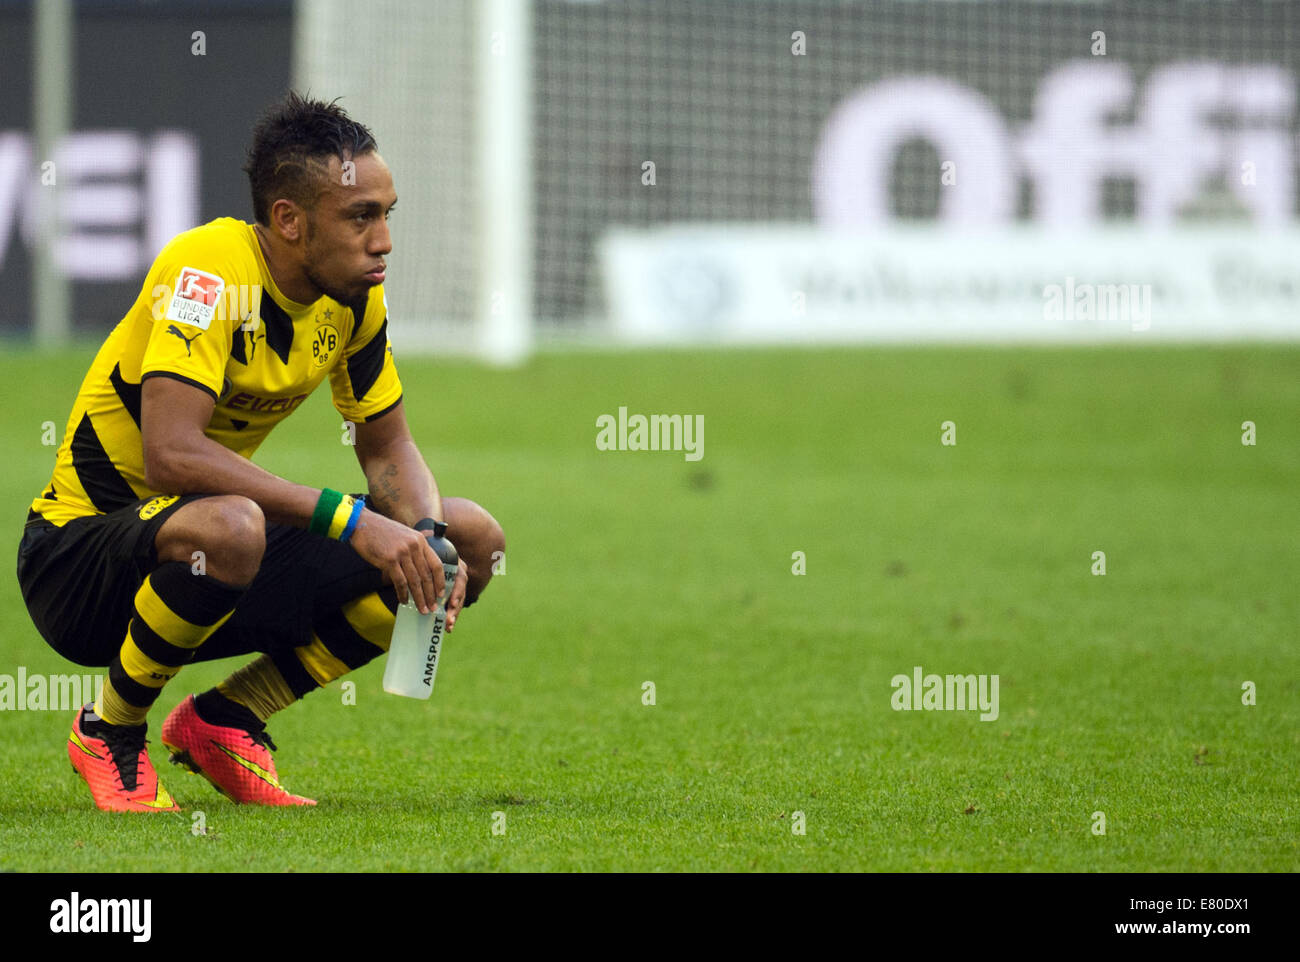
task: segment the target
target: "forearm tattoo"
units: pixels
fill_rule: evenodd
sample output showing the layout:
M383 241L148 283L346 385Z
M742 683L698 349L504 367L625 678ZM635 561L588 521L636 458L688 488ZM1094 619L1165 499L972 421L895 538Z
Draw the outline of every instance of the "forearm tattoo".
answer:
M397 464L389 463L370 485L371 495L376 505L383 514L391 516L393 509L400 501L400 490L394 482L398 472Z

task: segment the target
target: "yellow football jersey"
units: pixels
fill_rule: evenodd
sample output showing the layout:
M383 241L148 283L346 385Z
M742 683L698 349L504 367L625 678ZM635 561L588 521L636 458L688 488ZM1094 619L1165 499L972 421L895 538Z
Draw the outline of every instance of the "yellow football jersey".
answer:
M335 407L346 420L363 423L387 413L401 400L401 390L387 337L387 307L382 285L373 287L363 302L345 304L324 296L308 306L286 299L273 283L252 225L233 218L222 218L178 235L158 255L133 306L103 344L83 381L66 428L50 484L32 504L32 512L59 526L76 517L110 512L139 499L161 494L145 485L140 419L142 379L155 376L172 377L208 392L217 403L204 435L243 456L250 457L273 427L299 406L328 375Z

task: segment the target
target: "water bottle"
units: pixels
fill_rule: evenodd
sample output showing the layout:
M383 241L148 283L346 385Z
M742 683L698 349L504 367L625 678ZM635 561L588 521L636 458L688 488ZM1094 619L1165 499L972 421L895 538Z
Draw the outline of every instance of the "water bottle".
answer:
M446 619L446 606L454 587L458 569L458 554L453 544L445 538L446 523L424 519L415 525L416 530L431 530L432 534L427 536L429 543L442 562L445 581L444 589L432 612L426 615L420 614L410 594L406 603L398 607L383 679L383 687L386 692L419 699L428 699L431 695L439 662Z

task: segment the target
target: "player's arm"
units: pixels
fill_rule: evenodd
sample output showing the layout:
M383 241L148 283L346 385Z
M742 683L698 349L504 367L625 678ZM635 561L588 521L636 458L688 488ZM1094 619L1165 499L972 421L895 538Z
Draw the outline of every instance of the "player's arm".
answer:
M205 436L204 430L210 420L216 402L206 392L186 382L166 376L153 376L143 380L141 400L141 427L146 484L153 490L175 493L240 494L258 503L269 521L306 528L319 496L319 490L283 480Z
M355 424L355 453L368 482L369 501L385 516L409 526L424 518L445 521L436 480L420 453L410 433L404 411L403 403L399 401L395 407L377 419Z
M446 521L436 480L412 438L405 416L403 403L399 401L396 406L376 419L355 425L355 453L368 482L369 500L383 515L411 527L423 518ZM461 558L456 585L447 605L448 631L452 628L463 603L468 581L468 564Z
M364 304L350 307L354 318L360 318L342 353L330 370L331 391L335 408L353 432L354 449L368 483L369 501L376 511L365 511L351 542L367 535L365 520L373 515L413 532L412 526L424 518L446 521L436 482L412 439L404 412L401 383L396 371L387 334L387 300L380 284L371 289ZM449 630L464 597L468 571L462 559L447 609ZM444 586L441 564L436 562L439 592Z
M282 479L204 435L215 405L214 397L193 383L166 376L150 376L142 381L141 424L146 484L154 490L175 494L238 494L258 503L268 520L307 529L322 490ZM400 600L406 600L408 586L420 611L431 611L444 582L440 561L421 534L374 511L365 510L349 543L363 558L384 572L385 579L394 585Z

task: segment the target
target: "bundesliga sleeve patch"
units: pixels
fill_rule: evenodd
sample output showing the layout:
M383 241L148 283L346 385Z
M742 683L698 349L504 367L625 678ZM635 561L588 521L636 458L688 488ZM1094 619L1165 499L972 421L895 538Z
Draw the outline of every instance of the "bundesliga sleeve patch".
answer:
M190 267L183 267L178 278L171 301L166 312L165 319L192 325L205 330L209 328L225 285L221 278L213 274Z

